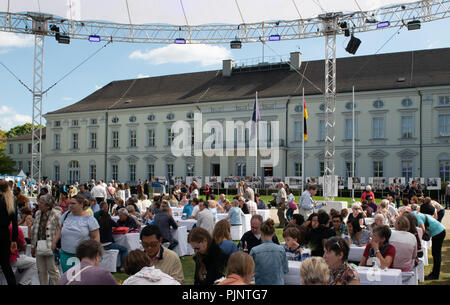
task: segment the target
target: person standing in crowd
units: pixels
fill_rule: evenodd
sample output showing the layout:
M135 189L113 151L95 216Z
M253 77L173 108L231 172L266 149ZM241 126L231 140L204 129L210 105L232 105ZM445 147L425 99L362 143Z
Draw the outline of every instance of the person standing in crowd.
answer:
M143 188L143 184L141 180L139 178L139 182L136 188L137 196L137 197L141 197L142 196L144 191Z
M166 204L162 204L162 213L155 215L153 224L159 227L162 237L162 243L169 242L168 249L172 250L178 245L178 241L172 235L170 228L177 230L178 226L174 219L169 213L170 207Z
M307 190L304 191L301 196L299 204L299 214L303 216L305 220L306 219L314 212L314 209L318 209L323 206L326 206L326 203L319 203L319 204L312 199L312 197L316 195L318 189L317 185L308 185Z
M224 252L228 255L230 255L233 253L238 251L237 245L232 241L230 230L231 228L230 222L225 219L223 219L216 223L216 224L213 231L212 237L222 250Z
M131 196L131 189L128 183L125 183L124 186L125 200L124 200L125 202L128 201L128 200Z
M140 237L144 250L150 259L150 267L153 266L156 268L169 275L182 284L184 280L184 276L181 262L179 256L173 251L166 248L162 246L162 236L159 228L155 225L144 226L140 234Z
M238 249L243 249L244 252L250 252L252 248L261 244L262 242L261 238L262 236L261 230L261 226L263 222L263 219L261 215L253 215L250 221L251 230L244 233L238 245ZM276 235L273 235L272 243L279 245L279 241Z
M267 209L267 205L264 201L263 199L262 201L260 194L256 193L258 194L255 194L255 201L257 204L257 209Z
M180 283L172 277L158 269L153 266L150 266L151 262L149 256L143 251L138 249L130 252L126 257L124 263L125 273L130 275L121 285L180 285Z
M55 207L54 201L52 195L46 195L39 198L38 203L39 210L36 212L31 231L31 238L32 256L36 257L39 279L41 285L48 285L50 280L50 285L57 285L60 279L60 274L55 262L52 247L52 242L61 226L60 223L61 211Z
M255 199L254 190L247 184L249 183L244 183L244 194L243 194L245 199L248 200L253 201L254 203Z
M359 277L356 269L351 266L348 262L348 257L350 249L348 244L344 239L337 237L332 237L325 241L324 246L324 253L323 257L328 265L330 272L330 277L327 285L359 285L360 283Z
M373 266L374 262L379 260L381 269L388 268L393 268L393 263L395 258L396 252L395 247L390 244L389 241L391 235L391 231L389 226L383 225L375 227L373 232L372 239L366 246L361 260L359 266Z
M410 185L409 184L406 190L406 196L411 202L412 197L419 197L422 195L422 191L417 180L414 179L414 181L413 179ZM418 202L415 203L418 204ZM411 203L412 205L412 202Z
M107 197L106 191L104 187L103 186L101 181L98 181L97 185L91 190L91 194L93 198L95 198L98 204L99 204L104 201Z
M144 184L143 186L143 190L144 194L148 197L146 198L150 198L150 184L148 179L146 179Z
M251 283L254 273L255 264L252 258L248 254L239 251L231 254L228 260L226 272L227 278L219 283L217 285L248 285Z
M211 235L214 229L215 221L214 217L212 213L207 207L205 202L200 202L199 205L198 220L196 226L205 229L210 233Z
M109 271L99 267L103 253L103 248L99 241L93 240L83 240L76 248L76 256L80 262L79 266L75 266L71 268L63 274L59 283L61 285L118 285L116 281Z
M96 216L99 225L100 241L105 251L106 250L119 250L120 259L119 270L123 269L124 260L128 252L127 248L114 242L112 228L118 227L117 223L112 219L108 212L108 205L106 202L102 202L101 209Z
M193 200L195 198L199 199L199 187L198 185L194 180L191 185L192 189L192 191L190 193L190 200Z
M215 281L224 276L226 265L227 265L228 255L221 250L208 231L200 227L196 227L191 230L188 236L188 241L196 253L193 258L195 262L195 266L194 285L213 285Z
M279 224L278 228L284 228L288 223L288 222L285 216L285 212L287 203L287 195L284 187L284 183L281 181L278 185L278 192L276 198L276 203L278 208L277 215L279 220Z
M438 280L440 276L441 261L443 241L445 240L446 233L446 229L444 225L443 225L432 216L418 212L412 207L414 211L414 215L418 222L419 227L421 227L423 233L427 229L429 230L432 242L433 269L431 273L425 277L425 280Z
M108 210L111 211L114 204L114 200L116 193L116 189L114 188L112 183L109 183L105 190L106 191L106 195L107 197L106 201L108 204Z
M17 251L18 231L17 216L14 203L13 194L7 181L4 180L0 180L0 266L7 281L8 285L16 285L16 282L14 274L10 264L10 258L11 252ZM10 222L12 224L11 235L9 228Z
M374 201L375 201L375 196L370 185L367 185L365 189L365 193L364 191L361 196L361 201L367 200L366 196L371 196Z
M446 209L450 209L450 181L448 181L445 189L445 199Z
M78 193L79 194L84 198L89 201L90 201L92 197L93 198L91 194L92 193L87 190L86 189L85 185L80 185L80 189Z
M300 278L303 285L327 285L329 281L330 277L330 271L326 262L322 257L310 257L303 261L300 267Z
M205 187L204 192L204 196L205 194L206 198L208 198L210 193L210 188L209 184L206 184Z
M272 242L275 232L274 221L270 218L261 224L261 234L262 244L259 245L252 248L249 254L253 259L255 263L255 285L284 285L284 277L289 271L286 253L283 247Z
M118 186L118 190L116 192L116 199L120 199L124 202L123 203L126 201L125 190L124 184L119 184Z
M61 239L60 261L63 273L67 271L70 268L69 261L73 261L76 256L76 246L82 241L90 239L100 242L99 229L99 225L96 219L85 211L89 204L82 196L77 195L70 199L70 211L66 212L61 218L61 227L55 235L52 244L52 250L56 251L56 245L58 240Z
M286 214L286 216L289 223L291 219L297 204L295 201L295 197L293 194L291 189L290 188L286 188L287 198L288 208Z
M61 209L63 214L69 209L70 198L68 198L68 195L63 190L60 194L60 202L59 200L58 205Z

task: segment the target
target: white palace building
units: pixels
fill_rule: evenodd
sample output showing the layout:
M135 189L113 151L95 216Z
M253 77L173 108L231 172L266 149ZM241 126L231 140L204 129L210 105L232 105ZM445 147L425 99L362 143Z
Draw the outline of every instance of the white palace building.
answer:
M304 86L308 117L307 123L308 139L305 143L305 177L322 176L324 153L324 98L322 93L303 78L302 74L323 91L324 81L324 60L302 62L300 53L291 53L290 63L266 63L253 66L234 66L231 60L224 60L222 70L135 79L112 82L73 105L45 114L46 127L42 153L42 177L69 182L96 179L116 180L136 184L139 178L143 180L156 176L251 176L255 171L255 156L186 156L176 157L172 154L170 146L175 136L171 129L173 123L182 119L193 125L194 113L201 112L203 121L251 121L255 96L257 90L262 121L279 121L279 161L277 166L257 169L258 176L301 176L301 150L303 135L302 90ZM337 59L337 79L335 160L337 176L351 177L352 147L352 86L355 86L356 164L356 177L441 177L442 181L450 181L450 48L364 56ZM16 161L16 167L30 173L30 161L31 135L8 139L7 153ZM249 137L249 128L244 133L246 143ZM299 68L301 73L295 72L292 67ZM203 139L210 136L205 132Z

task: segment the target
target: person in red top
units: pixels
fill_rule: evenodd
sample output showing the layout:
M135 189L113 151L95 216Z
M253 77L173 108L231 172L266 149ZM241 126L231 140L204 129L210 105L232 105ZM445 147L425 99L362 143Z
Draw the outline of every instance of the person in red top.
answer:
M23 232L19 226L18 229L18 238L17 243L18 247L15 251L11 251L10 258L11 267L19 269L15 273L16 280L19 285L30 285L32 280L33 276L37 275L37 267L35 258L23 255L19 256L19 251L24 252L26 251L27 244L26 243ZM12 226L10 223L9 227L10 233L11 238L12 236Z
M67 193L62 192L60 197L60 201L58 202L58 206L61 207L62 211L62 215L66 212L69 207L70 198L68 198Z
M207 199L209 198L210 190L210 188L208 184L206 184L205 187L204 194L205 194Z
M373 266L374 261L379 261L379 266L381 269L388 268L393 268L393 264L396 252L395 247L389 244L389 239L391 235L391 231L388 225L382 225L374 228L371 242L367 244L360 263L359 266Z
M366 196L372 196L373 201L375 202L375 196L373 192L372 191L371 186L367 185L369 186L366 186L365 191L362 195L361 197L361 201L362 201L366 200Z

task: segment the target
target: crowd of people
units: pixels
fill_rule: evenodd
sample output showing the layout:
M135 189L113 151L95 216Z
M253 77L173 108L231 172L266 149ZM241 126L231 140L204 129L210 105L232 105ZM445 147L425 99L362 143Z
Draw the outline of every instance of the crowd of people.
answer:
M173 216L172 207L182 208L183 219L196 219L196 226L189 232L188 241L194 251L195 272L194 285L233 285L237 284L282 285L288 270L288 261L302 261L300 275L303 284L354 285L360 282L354 263L348 261L351 245L365 247L364 254L358 264L362 266L378 265L382 268L393 268L409 271L413 269L423 255L422 240L432 240L433 271L425 279L439 279L442 247L446 232L441 222L446 210L439 203L428 197L419 197L411 191L411 199L403 201L403 206L397 207L391 193L379 204L375 204L375 196L368 186L360 202L353 203L351 210L332 210L328 214L323 208L327 204L314 201L318 187L310 184L302 194L298 203L288 186L280 181L276 200L279 223L285 243L281 244L276 236L274 219L265 220L257 213L257 209L267 209L267 205L255 191L243 181L240 185L239 192L230 202L223 193L217 196L208 190L207 200L200 199L200 187L195 181L188 187L184 184L175 187L171 194L160 193L149 200L151 193L147 183L140 182L134 195L128 185L113 182L106 184L101 180L68 187L59 183L44 183L34 205L30 200L25 190L11 182L0 180L0 267L8 284L30 285L32 274L37 271L41 285L57 285L118 284L111 273L99 266L105 250L119 250L119 270L129 275L123 285L170 284L178 285L184 282L183 268L178 254L173 251L179 243L170 233L179 227ZM114 241L114 232L139 233L143 250L130 250ZM242 225L242 216L251 214L250 230L244 233L237 245L231 238L231 227ZM26 249L27 244L31 246L31 257L18 254ZM226 218L216 222L217 213L228 213ZM26 226L28 233L25 237L20 226ZM368 218L373 218L373 224L365 223Z

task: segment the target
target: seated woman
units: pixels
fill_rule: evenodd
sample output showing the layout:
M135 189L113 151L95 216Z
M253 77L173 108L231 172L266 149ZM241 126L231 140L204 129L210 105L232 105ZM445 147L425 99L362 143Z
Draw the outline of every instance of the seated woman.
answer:
M169 205L172 207L178 207L178 205L179 203L174 194L171 194L169 198Z
M182 193L182 197L180 201L178 203L178 207L181 208L187 205L190 202L187 199L187 197L185 193Z
M292 227L286 227L283 232L283 238L285 239L285 243L284 247L286 254L288 260L299 261L301 261L302 251L301 252L301 247L299 239L300 231L294 226L290 226Z
M116 198L114 201L115 204L114 205L112 209L112 215L114 216L118 216L118 211L122 208L124 208L124 200L123 200L120 198Z
M361 227L362 226L364 225L364 213L362 212L361 203L357 202L356 202L352 204L352 213L348 215L347 223L350 221L354 220L352 219L357 219Z
M231 225L230 224L226 219L221 220L215 224L214 229L212 235L213 238L222 250L224 252L228 255L230 255L233 253L238 251L237 245L233 242L231 238L230 229Z
M134 205L127 205L126 208L129 214L129 216L133 218L140 227L142 224L142 220L139 214L138 214L133 206Z
M252 258L247 254L241 251L231 254L228 260L226 272L227 278L219 283L217 285L249 285L254 275L255 264Z
M328 284L331 285L359 285L360 283L359 277L357 272L348 262L348 256L350 249L348 245L344 239L336 237L332 237L325 242L324 247L325 252L324 254L324 258L330 270L330 276Z
M369 244L371 234L370 231L361 228L359 221L357 219L353 219L352 221L348 220L347 224L347 228L350 235L350 239L349 242L350 244L354 244L357 246L365 246L368 242Z
M199 227L195 227L190 232L188 236L188 241L196 253L193 258L195 263L194 285L213 285L216 280L224 276L225 269L227 264L228 255L223 252L206 229Z
M395 258L396 250L394 246L390 245L389 240L391 235L391 231L388 226L382 225L384 226L377 226L374 230L371 241L367 244L360 263L359 266L373 266L374 264L379 262L379 266L381 269L388 268L393 268L393 263Z
M179 282L169 275L154 267L150 267L150 259L144 251L138 249L132 251L125 257L124 264L125 274L131 275L123 283L122 285L180 285Z
M328 227L328 224L330 219L327 213L324 212L316 214L314 213L310 215L312 216L311 221L311 229L308 233L307 238L308 242L308 246L311 250L311 256L323 256L324 252L323 245L323 240L331 237L335 234L333 230Z
M389 201L387 199L383 199L380 204L380 206L375 215L380 215L380 214L384 216L384 223L382 224L392 226L394 225L394 218L390 212L388 210L389 205Z
M330 275L329 268L325 261L322 257L310 257L303 261L300 267L300 278L303 285L327 285L329 281Z
M390 238L390 244L394 246L396 251L393 267L396 269L400 269L404 272L411 271L414 266L414 263L417 257L417 241L415 236L409 232L410 224L409 219L405 216L401 216L396 219L395 225L395 230L392 234Z
M21 214L21 219L18 223L18 226L27 226L27 224L33 221L32 212L30 208L25 206L20 210Z
M235 226L242 225L242 217L240 217L245 215L239 206L240 204L238 200L234 199L233 198L232 205L233 207L229 210L228 215L226 219L229 220L229 221L232 226Z
M372 233L374 228L377 226L382 225L386 225L385 220L385 216L384 218L383 214L376 214L374 218L374 222L367 227L370 232Z

